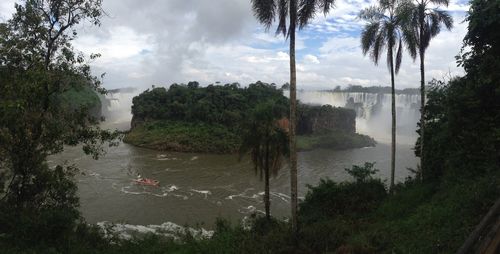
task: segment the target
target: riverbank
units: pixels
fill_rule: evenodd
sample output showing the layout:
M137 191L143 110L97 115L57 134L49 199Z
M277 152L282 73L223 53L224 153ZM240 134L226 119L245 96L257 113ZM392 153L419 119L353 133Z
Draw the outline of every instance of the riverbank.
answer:
M223 154L237 153L241 142L240 138L237 132L222 125L214 124L196 123L192 123L177 121L151 121L136 127L125 135L124 142L132 145L161 151L184 152L193 152ZM297 142L297 146L300 151L306 151L319 148L337 150L341 150L366 147L373 147L376 143L373 138L365 135L340 131L332 132L316 135L304 135L298 136Z
M191 152L214 153L219 154L234 153L238 151L240 141L240 137L235 133L226 127L218 124L194 123L175 121L151 121L136 127L127 133L123 141L126 143L137 146L162 151L185 152Z
M297 146L300 151L305 151L322 148L322 149L341 150L358 148L369 147L373 147L376 145L376 141L372 138L366 135L355 133L349 133L338 131L340 132L333 132L325 134L317 135L305 135L297 137Z

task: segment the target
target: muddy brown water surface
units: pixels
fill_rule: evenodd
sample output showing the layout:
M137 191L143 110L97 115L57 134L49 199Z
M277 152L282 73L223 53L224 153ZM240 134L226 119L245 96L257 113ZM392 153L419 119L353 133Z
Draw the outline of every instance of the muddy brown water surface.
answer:
M63 163L75 164L82 170L76 177L81 205L80 210L88 222L93 223L104 221L144 225L172 222L181 225L201 226L205 228L212 228L217 217L221 217L236 222L253 213L260 213L265 209L262 200L264 187L259 175L256 175L248 158L239 162L237 155L192 154L186 153L164 152L136 147L122 143L118 146L107 149L107 154L97 161L83 154L80 147L69 147L61 154L51 158L50 164ZM374 162L379 170L377 177L388 180L390 163L390 144L380 143L375 147L337 151L320 149L298 153L299 171L299 197L305 196L308 184L316 185L322 177L337 181L353 180L343 169L354 164L362 164L367 161ZM289 201L289 168L285 164L276 177L271 179L271 211L273 216L280 218L289 216L290 205ZM417 162L411 145L402 144L397 146L396 180L401 181L410 174L406 167L416 168ZM133 182L137 175L161 181L158 187L139 185Z

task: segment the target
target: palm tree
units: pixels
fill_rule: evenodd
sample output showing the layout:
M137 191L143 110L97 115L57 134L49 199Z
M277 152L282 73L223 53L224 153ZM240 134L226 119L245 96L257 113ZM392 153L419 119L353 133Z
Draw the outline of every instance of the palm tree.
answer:
M421 94L421 108L420 131L420 144L419 148L420 152L420 164L419 175L423 180L424 162L424 137L425 121L424 117L425 113L425 67L424 63L425 57L425 52L430 44L430 40L440 32L443 25L449 31L453 26L453 18L445 11L430 7L431 4L448 6L450 0L414 0L415 2L411 7L406 35L407 41L413 44L412 47L417 48L420 61L420 74L421 78L420 82ZM416 51L410 53L415 60L416 57Z
M260 174L261 181L263 177L265 181L265 191L264 198L266 218L270 221L270 187L269 182L271 172L275 177L278 171L281 167L283 158L289 155L289 146L288 133L279 125L277 120L281 114L282 110L272 102L259 104L253 111L243 136L243 141L240 150L240 160L245 155L250 153L255 172Z
M298 206L297 193L297 159L296 136L296 111L297 107L296 96L296 75L295 52L295 40L297 24L300 30L307 25L315 16L318 12L322 12L326 15L333 6L335 0L251 0L253 12L256 17L265 27L267 31L277 18L278 22L276 31L276 35L281 34L286 38L290 38L289 50L290 64L290 131L289 135L290 145L290 164L291 186L291 205L292 227L296 232L297 228L297 210Z
M381 56L383 51L387 48L387 63L391 77L392 109L392 133L391 156L391 171L390 190L392 191L394 186L395 164L396 124L395 91L395 84L394 77L399 71L402 62L403 42L403 35L404 29L403 24L406 2L395 0L380 0L378 6L371 6L360 12L359 17L364 20L369 21L362 31L361 40L362 51L365 56L368 52L371 59L377 65Z

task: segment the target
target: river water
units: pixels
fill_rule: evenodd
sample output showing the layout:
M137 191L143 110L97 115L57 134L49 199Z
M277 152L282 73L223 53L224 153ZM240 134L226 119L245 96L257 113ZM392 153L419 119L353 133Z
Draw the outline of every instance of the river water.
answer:
M83 154L80 147L69 147L61 154L50 159L51 164L59 163L76 164L82 172L76 176L81 204L81 212L88 222L93 223L105 221L138 225L161 224L165 222L171 222L181 225L201 226L208 229L212 228L217 217L221 217L236 222L253 213L262 213L264 206L262 200L264 185L259 176L253 171L253 167L248 158L238 161L238 155L193 154L157 151L136 147L122 143L116 147L107 148L107 154L96 161ZM390 175L390 146L384 138L378 138L379 143L375 147L338 151L317 149L312 151L299 152L298 157L299 177L299 197L304 197L307 191L307 184L316 185L321 178L329 178L336 181L347 181L352 180L343 168L368 162L376 162L376 168L380 170L376 176L387 181ZM271 179L271 214L279 219L289 216L290 207L289 168L285 164L276 177ZM416 168L417 160L413 152L414 137L411 142L402 142L397 145L396 181L403 181L410 173L406 168ZM159 187L137 185L133 181L139 174L144 177L160 180ZM123 123L123 117L119 117L120 121L111 122L111 126L128 126L127 122Z
M240 163L235 155L194 154L162 152L136 147L126 144L121 144L117 147L109 148L107 155L97 160L84 155L79 147L69 148L57 158L53 158L52 164L65 161L76 164L82 171L77 177L81 205L81 211L88 222L94 223L104 221L134 224L159 224L169 221L182 225L186 224L195 225L199 224L206 228L211 228L217 217L222 217L233 221L237 221L254 212L263 212L263 183L255 173L249 159L243 159ZM375 147L340 151L324 150L316 150L298 153L299 169L299 197L303 197L307 191L306 184L317 184L320 178L328 177L336 181L353 180L343 169L354 164L361 164L367 161L376 162L376 166L380 171L377 176L383 179L389 179L389 163L390 145L380 143ZM273 215L279 218L289 216L289 174L288 167L284 166L275 178L271 178L271 210ZM396 180L402 180L410 174L406 167L415 167L417 162L410 145L398 145ZM137 174L160 181L160 187L141 186L133 182Z

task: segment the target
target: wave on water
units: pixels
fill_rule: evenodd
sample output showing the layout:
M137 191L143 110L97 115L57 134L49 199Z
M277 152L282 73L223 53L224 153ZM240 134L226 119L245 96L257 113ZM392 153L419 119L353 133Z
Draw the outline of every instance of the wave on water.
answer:
M242 192L242 193L230 195L225 198L227 200L233 200L234 198L253 199L260 199L263 195L264 197L264 192L259 192L255 194L249 195L251 194L246 194L251 190L253 190L253 188L249 188ZM290 196L287 195L282 193L276 192L270 192L271 198L274 196L287 203L291 202L290 201Z
M261 214L265 214L265 212L256 208L256 207L252 205L248 205L250 206L239 208L238 211L239 213L246 214L255 214L259 213Z
M162 161L177 160L179 159L175 157L169 157L169 155L167 154L159 154L156 156L156 160Z
M131 195L150 195L161 198L170 196L186 200L190 198L188 197L194 195L191 193L186 193L181 191L181 193L175 193L179 191L178 186L172 185L160 187L156 187L142 186L134 185L122 186L120 189L116 183L111 186L115 189L119 189L120 192Z
M277 197L283 201L287 203L289 203L291 198L287 195L282 193L276 192L270 192L270 195L273 196Z
M193 192L201 194L205 196L205 199L207 199L208 195L211 195L212 194L211 191L205 190L201 190L191 189L192 192L193 190Z
M215 231L208 230L201 228L197 229L189 227L184 227L174 223L170 222L166 222L160 225L146 225L148 226L141 225L121 224L117 224L105 221L96 224L103 229L106 237L111 237L116 236L121 239L129 240L135 237L140 237L145 235L150 234L172 238L175 240L180 240L184 236L189 234L196 239L208 239L212 237Z
M87 175L98 178L101 176L99 173L92 172Z

